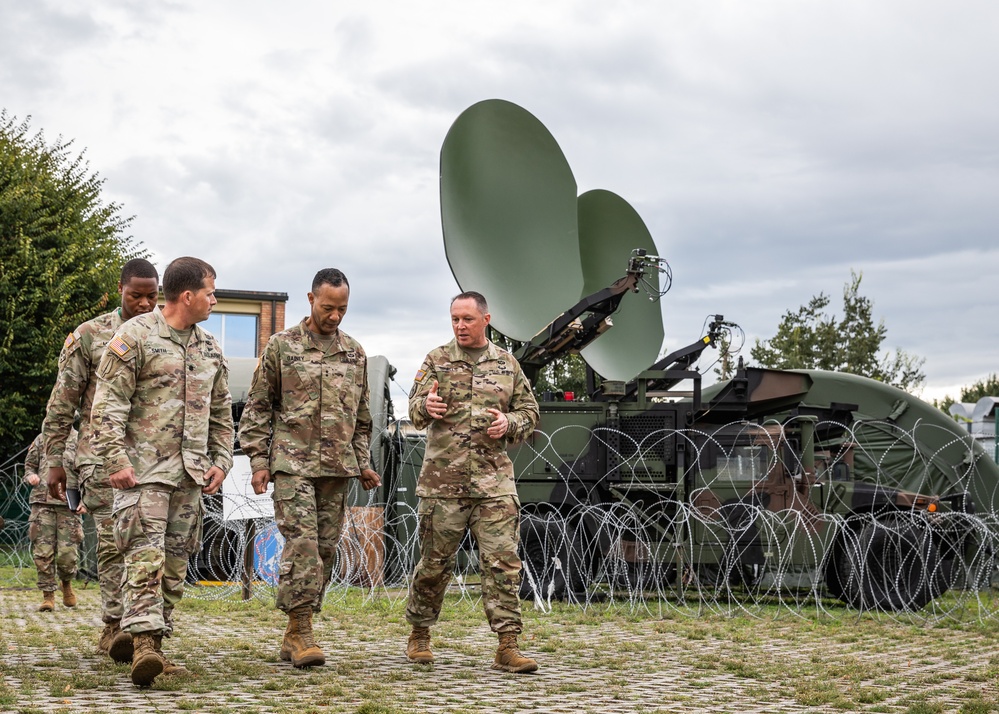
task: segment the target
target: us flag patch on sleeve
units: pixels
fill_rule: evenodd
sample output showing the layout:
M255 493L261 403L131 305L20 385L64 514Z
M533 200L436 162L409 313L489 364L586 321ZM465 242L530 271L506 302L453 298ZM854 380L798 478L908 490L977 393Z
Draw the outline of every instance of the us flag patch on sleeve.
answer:
M107 349L111 351L119 357L123 359L129 354L130 348L119 336L115 335L107 345Z
M420 383L423 381L426 376L427 372L421 368L416 374L414 381Z
M72 332L68 334L68 335L64 343L64 349L72 346L79 338L79 334L76 332Z

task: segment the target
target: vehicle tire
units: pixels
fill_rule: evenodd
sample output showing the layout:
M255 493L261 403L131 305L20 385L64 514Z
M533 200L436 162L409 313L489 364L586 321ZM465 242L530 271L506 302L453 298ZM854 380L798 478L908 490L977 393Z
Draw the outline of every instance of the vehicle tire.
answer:
M850 605L862 610L876 609L885 611L918 610L947 590L948 583L936 543L927 525L899 515L882 517L866 523L854 537L845 539L839 546L835 572L831 579L827 570L827 585L832 593L841 592L840 598Z
M579 559L572 546L576 539L576 529L555 514L550 517L545 517L534 514L526 514L522 516L520 528L522 570L519 594L521 599L565 600L580 587Z

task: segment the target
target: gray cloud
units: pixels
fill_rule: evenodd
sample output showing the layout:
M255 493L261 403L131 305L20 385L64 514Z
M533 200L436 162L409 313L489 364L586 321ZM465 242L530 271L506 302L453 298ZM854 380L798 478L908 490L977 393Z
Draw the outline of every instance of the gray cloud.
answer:
M497 96L520 104L540 118L559 141L582 191L601 187L617 192L638 209L675 273L674 289L663 302L668 348L697 339L705 316L720 311L743 325L751 338L770 336L782 314L824 291L837 300L852 268L864 273L863 288L889 329L888 345L926 356L930 385L941 388L972 381L988 373L999 342L978 316L995 310L992 285L999 257L991 248L999 180L999 96L990 91L999 9L987 2L785 3L708 2L692 4L554 2L523 11L514 6L467 7L433 2L419 8L379 2L347 9L329 5L203 4L94 3L86 13L47 4L1 0L0 85L6 110L87 146L92 166L107 178L107 194L135 216L134 234L163 261L182 254L200 254L218 267L221 287L289 292L289 323L307 312L305 293L316 268L336 264L351 276L353 301L344 328L397 363L404 389L427 349L449 337L446 302L456 289L443 255L437 189L440 144L457 114L476 101Z

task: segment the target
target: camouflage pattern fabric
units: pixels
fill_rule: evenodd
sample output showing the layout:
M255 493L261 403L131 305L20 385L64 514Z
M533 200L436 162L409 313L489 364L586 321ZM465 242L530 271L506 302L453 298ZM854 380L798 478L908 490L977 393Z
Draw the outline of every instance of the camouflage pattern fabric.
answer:
M427 428L426 452L417 487L419 497L464 498L484 498L517 494L512 463L506 452L507 446L524 441L531 435L540 418L539 408L526 376L513 356L490 342L484 352L475 361L454 340L428 354L416 376L409 398L409 415L416 428ZM448 409L443 419L433 420L425 410L426 399L435 381L439 382L438 394L447 403ZM485 433L493 417L485 411L493 407L507 414L509 429L504 439L492 439Z
M206 473L214 465L228 473L232 465L233 427L227 365L216 339L195 324L185 345L171 330L158 307L123 324L108 343L98 369L98 381L92 412L92 448L108 475L133 467L138 486L115 491L113 509L115 543L124 560L122 629L135 633L171 634L172 610L182 596L188 557L199 548L202 516L202 486L207 484Z
M124 560L115 542L114 535L113 503L114 491L110 484L109 477L99 465L87 464L79 467L79 478L83 504L95 522L97 539L96 548L97 567L101 598L101 615L104 622L119 621L123 615L122 595L121 590L125 573Z
M32 486L29 498L29 504L44 504L54 506L67 506L67 502L53 497L49 495L47 484L47 475L49 468L49 462L44 450L45 444L43 434L39 434L34 439L27 452L24 465L24 480L27 484L30 476L34 475L38 477L38 483ZM78 482L78 476L73 466L78 446L78 432L71 427L67 440L63 444L63 449L59 459L67 470L67 487L76 487Z
M90 446L91 434L90 416L97 384L97 369L106 346L115 331L124 323L117 309L81 324L67 336L59 356L57 379L50 395L42 428L48 462L51 467L64 466L62 459L63 450L78 410L80 415L80 442L76 456L76 465L99 464L100 460L93 454Z
M429 627L437 621L446 589L452 575L455 555L466 529L471 531L479 547L484 607L492 630L519 633L522 626L518 593L521 564L517 551L519 540L519 509L512 463L506 452L507 446L524 441L533 433L540 416L537 402L522 369L513 356L490 342L475 359L453 340L429 353L417 374L409 399L409 414L415 426L427 429L427 447L418 483L421 558L414 571L407 607L407 620L416 627ZM424 407L435 380L438 384L438 394L448 406L443 418L433 420ZM509 423L507 434L498 440L485 433L493 419L490 407L505 413Z
M120 620L122 616L121 585L124 574L123 558L114 544L112 510L113 492L107 472L100 468L100 459L93 453L90 443L92 432L90 417L98 380L97 371L106 346L123 322L119 308L80 325L67 337L59 356L58 376L50 396L42 430L51 466L62 466L62 461L52 458L52 452L57 451L73 421L76 410L80 413L80 443L77 450L76 463L83 502L95 522L97 537L97 569L101 595L103 622Z
M301 605L309 605L315 613L320 611L326 587L330 581L343 522L346 496L349 480L345 478L314 478L280 473L275 474L273 497L275 518L279 531L285 540L281 558L276 603L278 609L288 612Z
M325 353L303 320L300 324L272 336L269 340L254 375L240 423L239 439L241 450L250 457L252 472L264 469L311 478L358 476L361 470L370 468L369 443L372 429L365 352L359 343L341 330L335 331L333 345Z
M123 613L121 628L134 634L143 633L170 635L173 630L173 609L182 598L189 557L199 550L201 542L203 511L201 487L188 477L179 486L169 487L156 483L116 491L114 506L114 536L117 547L123 553L127 576L123 585Z
M32 555L38 574L37 585L40 590L50 592L58 589L57 581L68 581L73 579L77 573L78 547L83 540L83 530L80 516L71 512L67 506L55 506L36 503L32 505L29 520L29 538L32 544Z
M33 475L39 478L38 484L33 486L29 499L31 506L28 535L32 546L32 554L38 575L38 588L43 591L56 591L58 580L71 580L77 575L78 547L83 540L83 532L81 518L69 510L67 502L49 497L46 480L42 474L47 474L48 463L43 450L43 437L40 433L30 445L26 456L24 476L25 482ZM63 459L70 467L74 461L77 442L77 431L73 429L64 445ZM76 478L72 471L67 471L67 478L72 474L74 482Z
M487 499L454 499L422 498L418 509L421 558L415 569L406 610L407 621L417 627L430 627L437 622L445 595L455 564L455 555L467 528L473 534L479 550L482 594L486 616L492 631L520 633L522 628L521 610L518 596L521 562L518 556L519 534L519 502L516 496L500 496Z
M93 454L103 463L106 473L113 474L132 466L138 483L179 486L189 477L200 485L206 485L205 474L214 464L227 473L232 467L233 427L227 363L215 338L195 324L186 346L175 339L160 310L156 308L152 312L135 317L122 325L107 346L98 368L98 381L91 417Z

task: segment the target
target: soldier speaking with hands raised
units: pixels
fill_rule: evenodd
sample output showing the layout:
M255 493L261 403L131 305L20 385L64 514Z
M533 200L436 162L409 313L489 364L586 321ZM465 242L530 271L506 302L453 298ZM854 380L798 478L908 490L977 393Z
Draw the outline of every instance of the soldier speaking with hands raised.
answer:
M519 502L507 446L528 439L539 421L539 408L529 383L515 357L490 342L485 335L490 318L485 297L476 292L463 292L452 300L450 312L455 339L429 353L417 374L409 399L409 415L415 426L428 429L426 451L417 487L420 546L420 558L413 575L406 612L407 619L413 627L407 647L407 658L418 663L433 662L429 628L437 622L454 566L456 553L467 528L478 544L484 608L492 630L500 637L493 668L514 672L534 672L538 667L537 662L520 654L516 638L523 628L518 594L521 564L517 551L519 540Z

